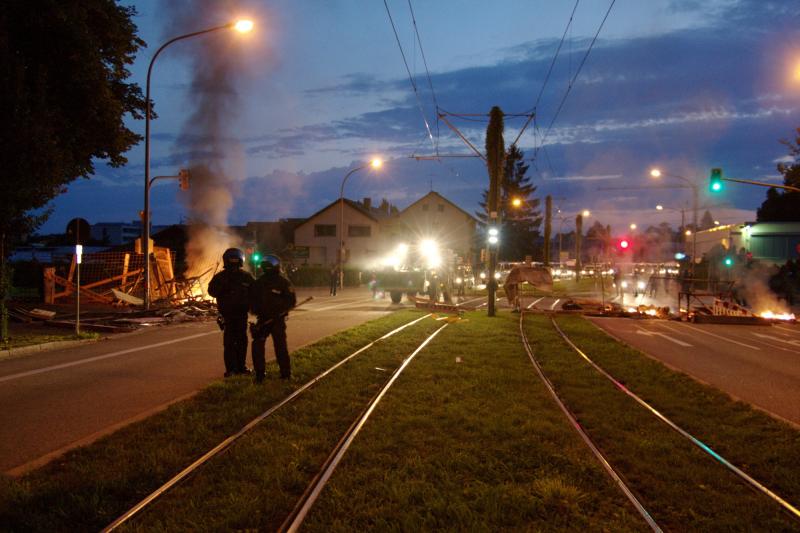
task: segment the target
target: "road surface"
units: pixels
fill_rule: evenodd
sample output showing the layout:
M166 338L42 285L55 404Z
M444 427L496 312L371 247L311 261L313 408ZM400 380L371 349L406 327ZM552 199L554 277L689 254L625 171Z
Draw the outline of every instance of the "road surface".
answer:
M769 326L694 324L673 321L617 318L589 318L593 323L625 342L661 361L752 405L800 426L800 326L788 324Z
M145 329L94 343L17 358L0 361L0 471L15 475L43 464L71 448L88 443L125 425L148 416L222 378L224 370L222 355L222 335L214 322L189 322L183 324ZM287 324L290 351L339 331L384 315L408 304L392 305L389 299L373 301L370 292L364 289L346 289L333 298L322 291L306 291L299 289L298 300L314 293L314 300L293 312ZM267 341L268 357L274 358L271 341Z

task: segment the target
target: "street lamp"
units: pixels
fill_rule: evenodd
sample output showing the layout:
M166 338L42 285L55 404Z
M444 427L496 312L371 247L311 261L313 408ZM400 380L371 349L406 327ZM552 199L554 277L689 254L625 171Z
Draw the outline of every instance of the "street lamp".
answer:
M637 225L636 223L631 223L629 227L632 230L636 230L638 226Z
M691 188L693 195L693 232L691 233L692 239L692 261L691 265L692 277L694 277L694 270L697 258L696 253L696 234L698 222L698 187L696 183L688 178L678 175L663 173L659 168L653 168L650 172L651 177L656 178L660 178L662 175L678 179L686 183L685 186Z
M148 310L150 306L150 211L149 201L151 181L150 176L150 135L151 101L150 92L152 71L155 61L161 52L168 46L177 41L225 29L233 29L241 33L246 33L252 30L254 24L252 20L241 19L226 24L190 33L170 39L158 48L151 60L148 67L146 81L145 143L145 180L144 209L142 217L143 228L142 237L142 250L144 257L144 306Z
M377 170L381 168L383 164L382 159L375 157L369 163L362 165L351 170L345 175L341 183L340 190L340 196L339 200L340 206L340 222L339 226L340 248L338 260L339 272L339 278L340 287L343 288L343 265L345 254L344 227L344 199L343 195L345 183L351 175L360 170L369 167Z

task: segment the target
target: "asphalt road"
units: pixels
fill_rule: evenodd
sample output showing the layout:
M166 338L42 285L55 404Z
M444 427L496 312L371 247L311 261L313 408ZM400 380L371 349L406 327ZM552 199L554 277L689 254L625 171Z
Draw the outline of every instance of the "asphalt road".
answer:
M693 324L673 321L617 318L588 318L595 324L618 338L653 357L756 407L800 425L800 326L788 324L768 326Z
M0 467L0 471L15 475L43 464L71 448L88 443L129 423L144 418L176 401L186 398L210 383L221 378L224 371L222 356L222 335L214 322L190 322L177 325L152 327L89 344L0 361ZM335 297L328 296L326 291L298 291L298 300L313 294L314 300L295 310L287 324L290 351L339 331L378 317L409 304L392 305L389 299L374 301L366 289L347 289ZM267 341L268 357L274 358L271 341Z

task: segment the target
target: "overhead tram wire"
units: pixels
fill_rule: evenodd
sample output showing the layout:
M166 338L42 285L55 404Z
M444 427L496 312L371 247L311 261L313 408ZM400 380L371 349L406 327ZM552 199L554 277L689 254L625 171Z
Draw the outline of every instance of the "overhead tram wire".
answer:
M431 129L422 104L416 82L415 82L409 66L395 25L388 5L387 0L384 0L384 5L393 30L394 35L397 43L414 93L430 140L434 151L437 151L437 146L434 140Z
M436 135L435 152L438 156L439 150L439 138L440 134L439 127L438 111L439 107L426 59L413 8L410 0L407 0L418 45L425 69L427 78L433 101L436 115Z
M616 1L617 0L612 0L595 34L574 75L571 79L555 113L542 139L541 144L536 150L534 154L534 158L538 154L538 150L542 147L561 111L565 102L571 91L597 39L605 24Z
M552 60L533 107L531 111L531 116L523 127L512 145L516 145L525 130L537 112L540 101L553 70L568 31L572 24L580 0L576 0L575 4Z

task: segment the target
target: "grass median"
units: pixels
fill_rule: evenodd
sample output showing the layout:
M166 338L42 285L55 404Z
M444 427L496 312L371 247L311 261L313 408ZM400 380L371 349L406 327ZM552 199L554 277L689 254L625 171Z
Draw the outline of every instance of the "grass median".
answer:
M611 462L630 483L659 524L670 530L727 531L796 531L798 524L765 496L750 489L737 477L617 389L563 342L545 316L526 317L527 331L544 370L562 397ZM598 364L653 406L744 470L794 504L800 503L800 479L796 474L800 451L800 432L710 387L703 385L612 339L580 317L561 317L557 321L567 335Z
M294 382L290 385L277 379L277 370L268 365L267 383L259 387L252 385L249 378L235 378L215 383L188 400L181 402L146 420L129 426L88 446L76 449L44 467L18 479L0 477L0 531L95 531L106 525L208 450L296 388L365 344L409 321L422 316L419 311L401 311L329 337L292 353Z

